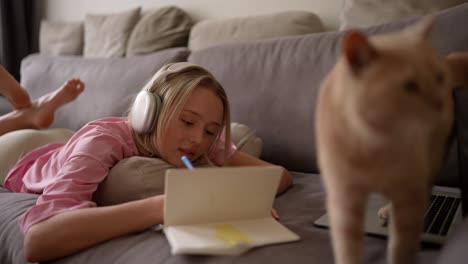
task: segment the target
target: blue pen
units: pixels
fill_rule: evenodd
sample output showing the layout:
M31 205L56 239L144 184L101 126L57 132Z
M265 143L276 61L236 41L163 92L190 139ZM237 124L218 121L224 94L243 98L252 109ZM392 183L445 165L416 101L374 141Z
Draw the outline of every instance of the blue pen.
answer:
M192 164L188 158L186 156L182 156L181 159L182 161L189 170L193 170L194 168Z

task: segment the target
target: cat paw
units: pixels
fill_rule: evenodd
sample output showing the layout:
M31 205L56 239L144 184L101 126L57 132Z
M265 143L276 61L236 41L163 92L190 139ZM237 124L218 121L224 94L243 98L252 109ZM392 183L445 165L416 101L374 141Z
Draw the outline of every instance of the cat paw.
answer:
M389 219L390 215L390 204L388 204L378 210L377 215L378 213L379 221L381 226L388 226Z

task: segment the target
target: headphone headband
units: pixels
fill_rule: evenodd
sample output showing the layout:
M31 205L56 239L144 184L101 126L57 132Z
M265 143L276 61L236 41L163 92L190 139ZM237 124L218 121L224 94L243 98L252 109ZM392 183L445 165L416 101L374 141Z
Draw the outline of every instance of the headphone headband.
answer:
M159 115L159 113L162 107L162 99L161 95L155 93L152 88L158 83L171 75L180 73L191 70L197 69L209 72L205 69L198 65L186 62L179 62L165 65L159 69L138 94L134 102L130 113L131 117L131 127L138 133L150 133L154 128Z
M187 62L179 62L175 63L172 63L165 65L159 69L148 83L143 89L144 90L150 91L156 82L159 82L165 79L169 76L175 74L196 69L205 71L207 70L198 65Z

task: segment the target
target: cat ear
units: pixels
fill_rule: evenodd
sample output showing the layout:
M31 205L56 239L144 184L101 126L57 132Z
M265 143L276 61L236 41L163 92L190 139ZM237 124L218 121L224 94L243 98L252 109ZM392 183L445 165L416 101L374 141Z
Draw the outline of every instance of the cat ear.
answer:
M355 74L359 74L363 68L364 68L376 58L378 54L376 49L372 45L366 35L358 31L350 31L344 36L343 45L343 51L346 59L352 70Z
M410 29L408 33L414 36L417 36L420 40L429 41L430 39L431 34L434 27L435 19L435 15L429 15L424 17L418 22L413 26Z

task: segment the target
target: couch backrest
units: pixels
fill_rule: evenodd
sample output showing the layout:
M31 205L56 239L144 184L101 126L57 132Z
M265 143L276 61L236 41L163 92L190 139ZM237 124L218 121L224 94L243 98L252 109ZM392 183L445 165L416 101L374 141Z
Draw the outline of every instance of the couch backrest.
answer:
M90 121L100 118L106 117L123 116L128 109L132 101L143 85L157 70L165 64L172 62L186 61L189 52L187 48L171 48L146 55L123 58L84 58L80 56L54 56L34 54L29 56L22 61L21 70L21 83L29 92L32 98L37 98L58 88L67 80L71 78L79 78L83 80L86 86L85 91L73 102L64 106L57 111L52 127L59 127L77 130Z
M311 172L318 172L316 161L316 146L314 140L314 127L315 105L321 81L334 64L339 53L344 32L327 32L295 37L281 38L270 40L222 45L192 52L188 61L208 67L224 86L227 91L231 104L233 121L240 122L253 128L264 141L262 158L284 166L291 170ZM445 55L452 51L461 50L468 51L468 31L464 27L468 22L468 3L439 13L433 34L434 45L441 55ZM405 20L364 29L368 34L377 34L400 29L414 22L417 18ZM456 173L452 169L449 173Z
M227 91L231 104L233 121L243 123L254 129L264 142L262 159L282 165L291 170L310 172L317 172L314 127L315 104L321 82L336 61L344 32L326 32L293 37L287 37L251 42L226 44L195 51L188 57L188 61L202 65L211 70L224 86ZM111 116L121 116L126 110L143 83L159 68L166 63L186 60L189 52L185 47L160 51L153 54L131 58L85 59L81 57L56 57L33 55L26 58L22 64L22 85L28 89L34 98L54 90L68 78L77 77L82 78L87 84L86 91L74 102L58 110L53 126L77 129L87 122L97 118ZM433 34L433 44L442 56L454 51L468 51L468 31L464 27L468 22L468 3L439 13ZM372 27L362 30L370 34L377 34L400 29L414 22L417 18L404 20ZM456 142L454 142L443 175L452 181L457 178Z

